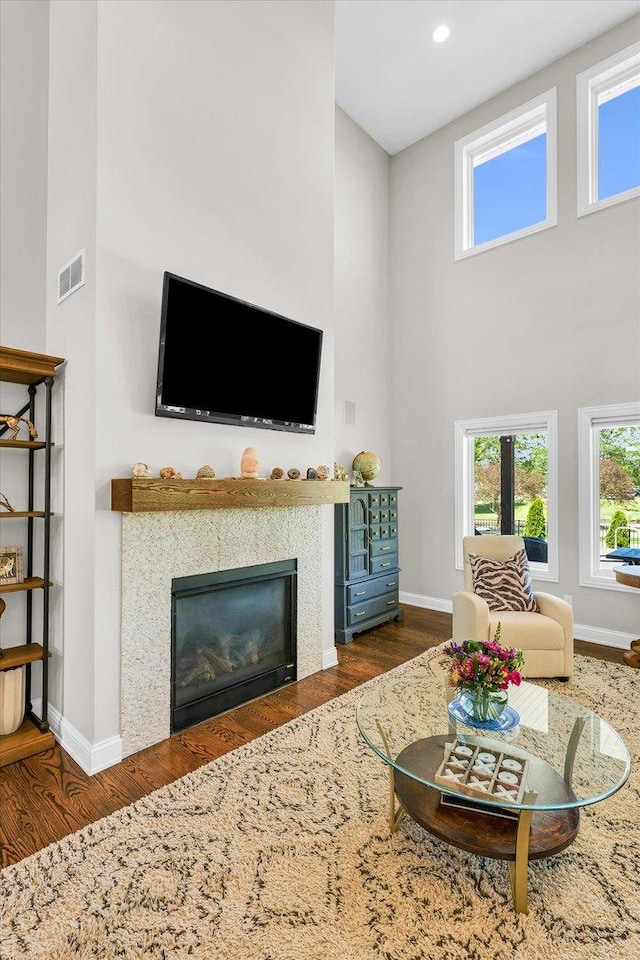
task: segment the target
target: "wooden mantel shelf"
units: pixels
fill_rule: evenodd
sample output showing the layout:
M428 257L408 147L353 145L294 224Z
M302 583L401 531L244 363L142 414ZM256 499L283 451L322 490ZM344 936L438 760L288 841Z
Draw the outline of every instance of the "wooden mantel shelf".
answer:
M174 480L130 478L126 479L111 479L111 510L121 512L208 510L221 508L303 506L342 503L349 502L350 490L348 481L335 481L247 479L190 479Z

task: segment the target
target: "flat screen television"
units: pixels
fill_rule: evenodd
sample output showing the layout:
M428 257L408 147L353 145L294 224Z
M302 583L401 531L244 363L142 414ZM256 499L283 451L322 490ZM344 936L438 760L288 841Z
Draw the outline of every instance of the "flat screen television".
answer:
M165 271L163 286L155 415L309 434L315 433L323 331Z

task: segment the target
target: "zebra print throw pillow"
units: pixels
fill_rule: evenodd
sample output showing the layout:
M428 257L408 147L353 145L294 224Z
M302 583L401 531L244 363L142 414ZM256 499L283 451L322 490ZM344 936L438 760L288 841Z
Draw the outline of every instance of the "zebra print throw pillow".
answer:
M474 593L485 599L491 611L514 611L537 612L538 608L534 595L531 575L526 552L522 549L506 560L502 561L473 554L469 555L471 567Z

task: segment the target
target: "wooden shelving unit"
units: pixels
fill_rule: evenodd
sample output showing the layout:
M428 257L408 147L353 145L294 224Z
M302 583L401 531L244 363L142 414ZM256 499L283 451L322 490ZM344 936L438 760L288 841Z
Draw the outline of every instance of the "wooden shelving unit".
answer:
M8 584L0 586L0 594L5 593L17 592L29 590L35 590L44 588L45 582L43 578L31 576L32 577L26 577L21 583L13 584ZM49 581L49 586L53 585L51 581Z
M25 566L26 576L22 583L0 585L0 594L27 592L25 633L27 643L3 650L0 659L0 672L24 666L26 673L26 712L21 726L14 732L0 737L0 767L40 752L54 745L55 741L48 724L48 662L51 655L49 649L49 592L53 584L49 577L50 560L51 480L51 393L57 369L65 359L0 346L0 381L26 385L29 399L15 415L36 424L36 402L39 387L44 387L44 437L36 440L4 439L0 436L0 449L22 451L27 454L27 510L0 512L0 519L23 520L27 525ZM41 716L34 715L31 699L31 663L42 661ZM43 509L35 509L35 455L44 450ZM33 641L33 596L36 591L42 591L42 643ZM34 521L41 522L43 531L43 552L37 563L38 571L34 572ZM0 435L8 430L3 424L0 428Z

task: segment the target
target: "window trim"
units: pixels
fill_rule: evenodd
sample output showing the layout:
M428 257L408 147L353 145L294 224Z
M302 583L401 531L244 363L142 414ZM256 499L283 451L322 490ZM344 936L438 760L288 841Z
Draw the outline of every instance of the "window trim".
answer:
M557 225L557 88L553 87L546 92L469 134L455 142L454 151L455 184L454 191L454 259L459 260L539 232ZM473 245L473 159L481 154L506 152L498 148L508 143L507 150L530 138L528 134L544 119L546 128L547 193L546 202L547 217L542 221L477 245Z
M463 570L463 537L473 532L474 500L473 492L474 478L472 442L476 436L489 436L508 433L515 434L543 432L547 433L548 456L547 479L547 504L548 560L547 564L531 562L530 567L533 579L554 582L559 582L558 565L558 413L553 410L525 414L455 421L454 426L455 433L454 444L455 536L455 568Z
M600 519L599 500L595 495L599 488L599 451L595 447L596 429L606 426L616 427L640 422L640 402L580 408L578 412L579 517L579 582L581 586L628 592L634 589L616 582L614 572L599 570L600 535L599 530Z
M640 195L640 185L601 200L598 197L598 108L600 95L626 80L640 70L640 42L636 42L577 75L576 82L577 117L577 215L580 217L628 200Z

